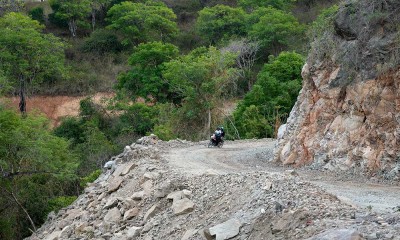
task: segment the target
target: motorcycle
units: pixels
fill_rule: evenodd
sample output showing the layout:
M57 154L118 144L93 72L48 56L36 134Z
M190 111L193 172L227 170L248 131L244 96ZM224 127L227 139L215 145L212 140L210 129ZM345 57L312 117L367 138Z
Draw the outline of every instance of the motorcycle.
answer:
M211 134L210 140L208 144L208 148L215 147L217 147L222 148L222 147L224 143L224 141L222 137L219 137L219 141L215 135L214 133L212 136Z

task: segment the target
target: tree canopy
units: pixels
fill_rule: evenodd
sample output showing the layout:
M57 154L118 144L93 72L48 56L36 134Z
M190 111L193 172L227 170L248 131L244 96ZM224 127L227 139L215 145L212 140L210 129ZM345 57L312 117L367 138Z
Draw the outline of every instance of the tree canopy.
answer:
M65 75L64 57L64 52L65 44L58 38L51 34L43 34L42 31L44 27L37 22L22 14L11 12L0 19L0 70L6 78L11 86L15 88L20 88L21 93L24 93L24 83L38 84L46 78L54 78Z
M247 93L243 100L238 106L234 113L235 122L241 136L248 138L257 137L274 137L275 124L288 116L289 113L296 101L297 95L301 88L301 69L304 64L304 60L302 56L293 52L283 52L277 57L271 56L269 64L265 64L262 70L258 75L257 80L251 91Z
M238 5L242 7L247 10L251 11L254 10L259 7L271 7L282 10L286 10L297 0L238 0Z
M135 45L142 42L153 41L168 41L175 37L178 32L178 28L176 22L176 16L172 10L163 3L149 0L144 3L139 2L137 3L127 1L113 6L107 13L109 23L108 28L116 30L123 34L124 37L123 44L131 44Z
M249 21L250 28L249 33L249 37L256 40L260 42L262 48L266 49L270 53L277 54L287 47L291 41L298 41L301 35L305 29L297 20L292 14L270 7L266 8L259 8L249 15Z
M55 195L66 193L54 186L55 182L67 182L76 179L75 170L77 166L77 160L73 154L68 150L68 142L61 138L53 136L48 128L48 122L43 116L31 115L23 118L14 111L6 109L0 105L0 167L1 171L0 178L0 203L11 202L6 200L10 198L12 203L8 208L0 210L0 224L6 229L18 229L18 235L20 238L31 234L27 231L26 224L35 231L35 225L43 223L48 212L47 205L49 199ZM8 216L9 222L4 221L4 216ZM19 217L19 221L12 220ZM9 214L3 214L4 211Z
M206 48L203 47L198 49L193 50L190 54L169 62L165 64L165 68L163 75L170 85L173 90L182 97L182 106L177 112L177 116L179 129L176 129L177 132L186 133L190 128L192 132L198 132L200 137L208 136L213 119L218 116L213 111L218 107L218 103L224 95L230 85L234 84L237 78L236 69L234 68L236 55L227 52L223 53L214 47Z
M153 98L157 101L164 102L168 100L173 101L175 96L171 91L169 86L163 79L161 73L164 67L164 63L169 61L177 57L179 52L178 48L172 44L159 42L152 42L148 43L142 43L135 47L133 53L129 59L129 64L133 68L126 73L120 75L117 87L119 89L123 89L127 90L130 96L135 99L136 97Z
M246 32L245 12L240 8L235 8L224 5L218 5L209 8L207 7L199 12L199 16L197 20L196 25L197 30L202 37L208 42L214 45L223 39L228 40L237 37L245 36Z
M55 17L63 21L67 21L70 32L73 37L76 37L78 26L82 26L88 24L84 20L91 11L91 0L50 0L50 4L55 12Z

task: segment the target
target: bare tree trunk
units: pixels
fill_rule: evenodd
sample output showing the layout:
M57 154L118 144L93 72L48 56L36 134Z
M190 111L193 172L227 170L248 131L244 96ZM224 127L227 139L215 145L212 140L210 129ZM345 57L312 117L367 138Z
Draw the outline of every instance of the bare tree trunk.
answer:
M17 204L24 212L29 220L32 226L34 231L36 231L37 230L35 225L32 219L27 211L23 206L18 200L12 191L11 190L11 194L14 200Z
M92 31L96 30L95 29L96 19L96 12L94 8L92 8Z
M208 119L206 127L206 134L207 138L208 136L211 131L211 122L212 118L211 113L211 108L208 108Z
M76 33L77 29L76 21L74 19L70 19L68 22L69 29L72 35L72 37L76 37Z
M22 116L26 116L26 107L25 90L25 81L23 77L24 76L20 76L20 90L19 94L20 96L19 109L22 115Z
M223 115L228 119L235 131L235 133L237 137L240 141L240 138L241 140L240 135L235 125L229 116L227 115L222 111Z

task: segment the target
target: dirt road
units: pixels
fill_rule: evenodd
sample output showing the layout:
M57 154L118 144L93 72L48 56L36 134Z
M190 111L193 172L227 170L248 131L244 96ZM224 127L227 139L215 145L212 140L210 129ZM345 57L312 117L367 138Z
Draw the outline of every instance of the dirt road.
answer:
M207 142L186 148L177 148L171 149L167 156L169 163L174 167L193 175L210 174L223 174L235 172L252 172L256 171L281 172L289 169L277 165L268 161L272 156L272 152L276 142L270 139L258 140L227 141L222 149L216 148L206 148ZM325 172L296 169L301 177L324 189L328 192L335 195L344 202L361 208L365 208L379 212L393 212L400 204L400 187L374 183L365 178L356 178L344 181L340 174L337 175Z

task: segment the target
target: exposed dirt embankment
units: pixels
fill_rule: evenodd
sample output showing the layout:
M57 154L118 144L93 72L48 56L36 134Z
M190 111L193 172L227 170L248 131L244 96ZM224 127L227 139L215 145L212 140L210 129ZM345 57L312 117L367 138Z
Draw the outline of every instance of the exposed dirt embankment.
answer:
M89 96L35 96L31 97L28 97L26 101L27 103L27 112L37 110L44 114L51 120L52 126L57 126L60 122L63 117L70 116L77 116L79 113L80 101ZM97 93L93 96L93 100L97 103L102 104L106 101L112 98L115 95L112 93ZM19 97L11 97L13 98L0 99L0 101L11 104L10 105L18 110L19 101Z

